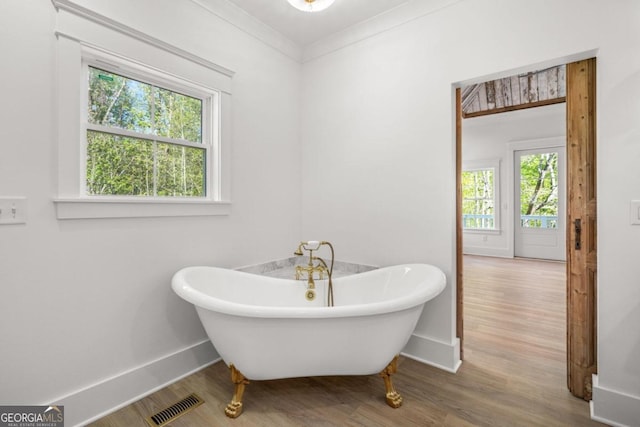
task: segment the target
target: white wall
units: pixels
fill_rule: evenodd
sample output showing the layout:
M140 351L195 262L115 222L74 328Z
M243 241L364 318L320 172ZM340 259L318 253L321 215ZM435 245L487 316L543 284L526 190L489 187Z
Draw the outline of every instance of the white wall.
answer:
M214 351L202 352L201 342L207 338L192 306L181 300L170 290L171 275L183 266L200 264L236 267L290 256L300 236L299 97L300 64L187 0L109 0L80 2L100 13L237 72L232 81L232 211L229 216L213 217L83 220L57 220L52 199L56 197L57 166L53 93L55 46L55 12L51 2L40 0L8 0L0 2L0 94L0 196L25 196L29 199L27 225L0 225L0 404L65 403L68 426L81 421L104 404L63 397L134 371L147 388L166 382L166 373L159 369L163 361L182 357L183 369L210 361ZM115 400L129 398L131 384L125 384L113 393ZM97 409L82 407L96 403Z
M637 362L640 344L637 326L640 322L640 265L637 261L640 226L629 226L629 200L640 199L640 151L638 121L640 106L636 98L640 88L640 2L629 0L614 2L599 0L540 0L534 3L522 0L480 0L455 2L433 14L424 15L357 42L351 42L304 62L302 88L303 234L333 240L342 259L382 265L420 260L440 266L448 276L449 286L438 299L428 304L416 331L427 341L455 345L454 182L454 114L452 85L475 82L540 67L554 65L598 54L598 180L599 208L598 337L599 390L609 390L614 399L630 399L626 414L601 400L594 405L595 416L625 421L640 418L640 366ZM414 7L416 2L409 2L406 8Z
M232 213L229 217L56 221L52 200L56 191L56 146L53 115L54 11L50 3L40 0L6 0L0 3L0 91L4 99L0 106L0 195L27 196L30 207L26 226L0 226L0 379L0 403L45 403L125 373L140 372L147 385L164 381L157 362L174 353L186 355L185 367L204 362L188 351L206 338L192 308L169 291L170 275L182 266L202 263L233 267L287 256L300 237L332 240L341 260L383 265L419 260L440 266L449 277L449 288L428 305L418 326L411 351L451 367L456 365L455 327L453 86L584 57L588 50L598 55L598 174L599 196L598 348L599 374L594 393L594 415L628 425L639 418L640 374L638 325L640 321L640 264L636 263L640 226L629 226L629 200L640 199L640 133L638 128L640 79L640 3L634 0L564 0L538 0L535 7L525 0L440 0L438 13L425 12L425 2L412 2L364 25L375 30L350 32L332 38L327 46L313 45L302 66L284 54L248 33L186 0L80 0L82 4L126 24L236 71L233 84ZM69 402L65 413L77 421L93 411ZM127 387L119 387L112 392L121 396ZM382 22L390 16L399 22ZM339 38L349 41L341 48Z
M431 65L431 58L438 51L424 45L423 40L437 39L442 28L426 17L304 64L302 89L303 211L303 234L332 241L340 259L382 266L408 262L427 262L439 266L451 278L453 273L454 235L454 175L451 139L451 81L432 84L441 71ZM431 346L441 343L448 348L449 360L436 362L452 370L456 369L453 302L453 289L450 285L441 295L429 303L416 330L416 335L429 337Z
M508 144L512 142L542 139L560 136L564 137L566 130L566 103L514 111L506 113L463 119L462 138L462 157L463 167L466 162L474 162L488 160L500 160L500 180L498 184L500 201L499 232L487 232L465 231L463 236L464 254L506 257L513 257L513 219L512 210L508 208L513 206L514 198L508 170L508 157L511 153L508 149Z

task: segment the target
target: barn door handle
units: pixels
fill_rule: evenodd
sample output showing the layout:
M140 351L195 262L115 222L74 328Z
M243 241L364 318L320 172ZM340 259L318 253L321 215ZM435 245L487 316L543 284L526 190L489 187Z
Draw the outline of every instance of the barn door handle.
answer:
M582 230L581 225L581 219L575 219L574 222L575 242L575 250L581 250L581 234Z

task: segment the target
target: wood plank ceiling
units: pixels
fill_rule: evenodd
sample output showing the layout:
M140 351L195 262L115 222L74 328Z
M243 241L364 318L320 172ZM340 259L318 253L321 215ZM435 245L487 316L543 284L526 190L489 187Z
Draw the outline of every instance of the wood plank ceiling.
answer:
M565 65L561 65L546 69L480 83L467 86L462 89L462 117L467 118L485 115L564 102L566 94Z

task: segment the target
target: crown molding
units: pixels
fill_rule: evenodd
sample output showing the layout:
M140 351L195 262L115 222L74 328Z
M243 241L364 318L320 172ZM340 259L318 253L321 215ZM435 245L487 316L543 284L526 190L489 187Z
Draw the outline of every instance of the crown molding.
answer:
M276 30L259 20L242 9L226 0L189 0L194 4L212 14L243 32L293 60L300 63L302 59L302 48L297 44Z
M232 78L235 73L234 71L173 45L163 41L103 15L79 5L70 0L51 0L56 11L63 10L72 14L78 16L95 23L163 50L198 64Z
M309 45L301 47L280 33L249 14L245 11L226 0L189 0L190 2L239 30L295 61L301 63L308 62L398 27L466 0L435 0L423 1L413 0ZM142 41L217 71L231 77L235 72L185 50L175 46L79 5L72 0L51 0L57 11L61 9Z
M442 10L465 0L414 0L396 7L367 20L304 47L302 58L303 63L308 62L362 41L415 20Z

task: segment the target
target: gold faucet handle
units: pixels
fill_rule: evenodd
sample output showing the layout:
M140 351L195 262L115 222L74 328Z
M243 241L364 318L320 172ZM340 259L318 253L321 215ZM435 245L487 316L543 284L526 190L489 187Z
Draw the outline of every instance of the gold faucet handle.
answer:
M319 279L319 280L323 280L325 274L328 275L328 271L326 267L323 265L319 265L316 267L316 271L318 271Z

